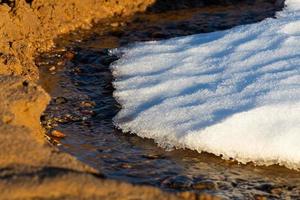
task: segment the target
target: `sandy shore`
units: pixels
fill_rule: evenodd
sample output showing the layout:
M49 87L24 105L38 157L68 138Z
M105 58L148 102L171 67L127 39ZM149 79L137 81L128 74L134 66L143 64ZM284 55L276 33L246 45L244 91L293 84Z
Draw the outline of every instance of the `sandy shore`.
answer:
M66 33L79 28L90 28L92 23L98 20L116 15L129 15L137 11L143 11L155 0L124 0L120 1L112 0L71 0L67 1L59 0L36 0L32 1L17 0L13 1L0 1L0 40L0 173L0 199L106 199L211 199L210 195L197 196L191 193L168 194L158 189L144 186L136 186L111 180L107 180L97 171L83 164L70 155L60 152L54 147L48 144L44 136L44 131L40 125L40 117L50 100L49 96L37 83L39 73L34 61L35 56L50 49L53 45L53 39L60 34Z

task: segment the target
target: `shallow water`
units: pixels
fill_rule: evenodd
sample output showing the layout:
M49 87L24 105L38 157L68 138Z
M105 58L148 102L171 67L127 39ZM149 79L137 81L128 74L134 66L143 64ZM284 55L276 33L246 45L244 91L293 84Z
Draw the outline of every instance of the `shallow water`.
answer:
M189 150L180 150L166 151L160 148L151 140L141 138L134 135L125 134L113 127L112 119L120 108L112 96L113 88L111 84L113 78L108 66L118 58L108 55L109 49L140 41L163 39L172 37L226 29L238 25L256 22L268 17L273 17L276 10L282 9L280 5L275 6L274 2L265 0L258 1L244 1L238 4L214 5L202 6L198 8L175 10L162 13L157 11L165 10L166 6L157 4L146 14L139 14L125 19L115 18L99 22L90 31L80 30L57 39L56 46L52 51L40 56L36 61L40 67L41 77L40 82L53 98L42 119L42 123L48 130L57 129L65 133L67 137L61 141L60 149L74 155L84 162L100 170L106 177L138 184L144 184L153 185L171 192L191 190L199 193L204 192L218 195L224 198L251 199L263 196L270 198L297 198L300 194L300 173L279 166L265 167L256 167L251 164L241 165L232 161L225 161L218 157L204 153L200 154ZM179 9L175 5L173 9Z

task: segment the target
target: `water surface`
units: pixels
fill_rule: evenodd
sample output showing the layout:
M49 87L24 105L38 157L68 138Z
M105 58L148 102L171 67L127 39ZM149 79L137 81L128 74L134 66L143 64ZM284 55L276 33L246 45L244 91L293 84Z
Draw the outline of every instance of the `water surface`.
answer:
M300 173L279 166L265 167L256 167L252 164L240 165L233 161L225 161L218 157L204 153L200 154L189 150L180 150L166 151L160 148L151 140L145 139L129 134L125 134L115 128L112 123L112 119L121 108L112 96L113 91L112 82L113 78L108 66L119 58L108 55L110 49L141 41L157 40L186 35L227 29L239 25L257 22L268 17L274 17L276 10L280 10L283 6L270 0L258 0L212 5L188 5L184 8L177 6L169 7L165 5L156 4L146 13L126 18L114 18L101 21L88 31L80 30L61 37L57 39L55 48L37 58L36 62L40 68L42 85L53 98L42 119L43 125L50 131L54 129L60 130L68 136L61 141L61 149L75 156L84 162L96 168L107 177L132 183L152 185L172 192L189 190L199 193L205 192L217 195L224 198L251 199L263 196L273 199L290 198L297 198L300 194ZM188 6L199 6L193 9Z

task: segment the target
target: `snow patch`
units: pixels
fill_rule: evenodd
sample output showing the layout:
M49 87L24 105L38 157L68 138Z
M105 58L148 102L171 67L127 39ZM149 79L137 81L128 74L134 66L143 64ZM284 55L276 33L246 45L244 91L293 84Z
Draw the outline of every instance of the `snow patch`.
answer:
M129 48L118 49L114 53L122 53L122 58L112 65L111 69L115 78L114 85L116 89L114 96L123 107L114 119L115 125L124 131L134 133L142 137L154 139L159 145L166 147L187 148L222 155L226 158L233 158L244 163L251 161L261 165L280 164L292 168L300 168L300 92L300 0L287 0L285 9L277 14L277 19L267 19L259 23L241 26L225 31L181 37L162 41L155 41L137 44Z

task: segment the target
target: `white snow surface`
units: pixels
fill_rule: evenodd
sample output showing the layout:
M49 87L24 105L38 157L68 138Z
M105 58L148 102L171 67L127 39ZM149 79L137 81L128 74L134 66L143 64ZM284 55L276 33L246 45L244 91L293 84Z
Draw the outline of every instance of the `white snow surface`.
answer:
M252 162L265 165L278 164L295 169L300 169L300 0L287 0L285 9L276 15L276 19L270 18L255 24L239 26L228 30L205 34L200 34L161 41L138 43L130 47L115 50L114 53L122 54L121 58L110 67L116 80L113 83L116 90L114 96L123 108L114 119L114 124L125 132L134 133L141 137L154 139L160 146L167 148L188 148L200 152L204 151L218 155L222 155L225 159L232 158L242 163Z

